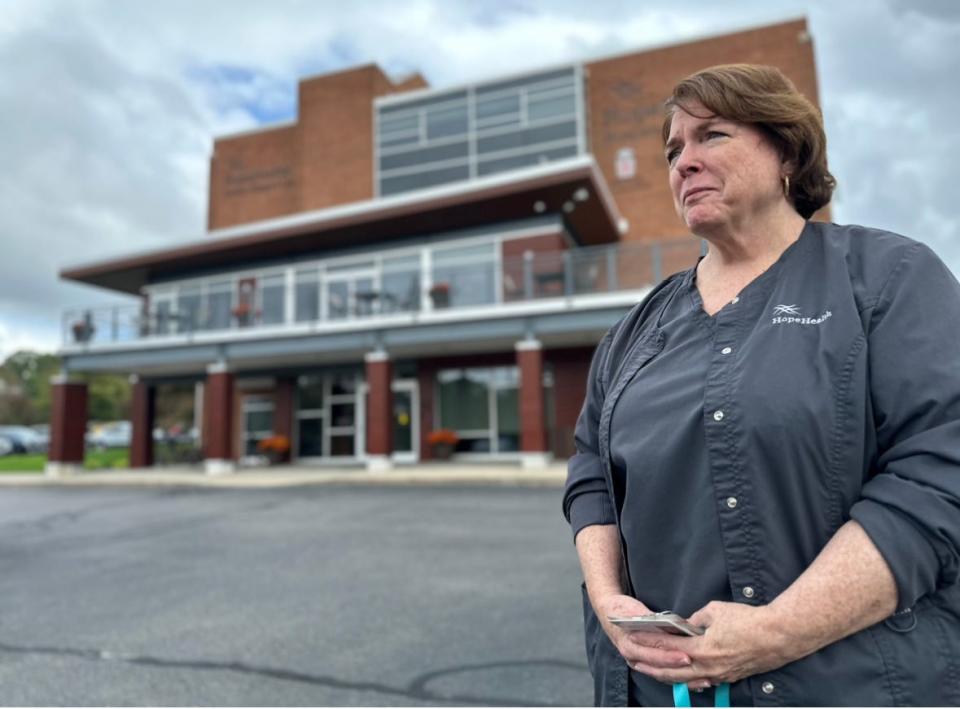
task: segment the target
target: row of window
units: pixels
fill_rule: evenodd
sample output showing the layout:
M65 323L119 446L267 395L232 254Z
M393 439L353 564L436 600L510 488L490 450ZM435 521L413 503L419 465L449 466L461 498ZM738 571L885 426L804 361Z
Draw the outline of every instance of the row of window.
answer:
M380 195L388 195L496 173L574 156L582 152L583 121L580 91L581 79L575 67L504 81L417 100L386 103L377 107L377 183Z
M456 431L460 439L456 451L469 453L508 453L518 451L520 442L519 397L519 374L516 366L443 370L436 375L438 426ZM298 378L297 389L295 455L299 458L328 457L355 457L363 441L358 434L359 376L351 374L307 375ZM243 403L243 438L245 456L257 455L259 441L273 435L275 410L272 396L247 396ZM416 416L409 393L399 392L394 394L395 402L394 450L413 451L412 417Z

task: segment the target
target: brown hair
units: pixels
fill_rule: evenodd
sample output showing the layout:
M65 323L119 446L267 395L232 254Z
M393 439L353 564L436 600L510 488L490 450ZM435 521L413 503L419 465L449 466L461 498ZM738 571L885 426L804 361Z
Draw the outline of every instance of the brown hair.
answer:
M768 137L783 159L794 163L795 169L790 176L788 198L801 216L807 218L830 201L836 181L827 168L826 139L820 112L794 85L779 69L769 66L745 64L728 64L707 68L689 76L678 83L665 103L666 113L662 129L663 142L668 141L673 115L677 109L686 111L691 103L698 102L716 116L756 126Z

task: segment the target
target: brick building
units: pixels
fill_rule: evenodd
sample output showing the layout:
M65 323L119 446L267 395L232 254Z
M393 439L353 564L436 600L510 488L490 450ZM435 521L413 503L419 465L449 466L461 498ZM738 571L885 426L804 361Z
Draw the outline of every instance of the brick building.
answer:
M805 20L798 20L703 40L495 78L466 86L431 89L420 75L395 83L373 64L300 81L297 120L216 140L210 167L208 234L184 246L66 269L60 277L138 296L140 305L103 312L86 308L65 315L65 372L120 372L135 375L131 465L151 465L155 387L165 381L193 381L202 392L203 447L208 471L230 471L267 436L280 433L292 441L290 458L304 463L355 462L378 468L432 457L428 434L442 428L457 431L457 458L514 460L534 465L569 454L591 354L599 336L663 277L693 264L701 249L674 214L660 140L663 100L677 79L711 64L744 61L778 65L808 97L817 98L813 50ZM55 383L50 471L67 470L82 460L86 389L66 374Z

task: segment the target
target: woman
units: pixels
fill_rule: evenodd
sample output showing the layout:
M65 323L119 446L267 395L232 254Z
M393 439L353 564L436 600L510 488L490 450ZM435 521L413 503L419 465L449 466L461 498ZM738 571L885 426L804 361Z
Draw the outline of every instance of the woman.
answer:
M710 250L693 269L668 278L605 335L594 356L563 501L585 577L586 641L599 704L672 705L674 685L699 690L729 682L733 705L960 704L960 284L925 245L888 232L806 221L829 200L835 183L826 166L825 138L819 113L777 69L762 66L727 65L704 70L680 82L668 101L663 132L669 182L677 212L692 232L708 241ZM621 631L607 618L673 610L707 631L700 638ZM692 694L695 704L713 705L713 691Z

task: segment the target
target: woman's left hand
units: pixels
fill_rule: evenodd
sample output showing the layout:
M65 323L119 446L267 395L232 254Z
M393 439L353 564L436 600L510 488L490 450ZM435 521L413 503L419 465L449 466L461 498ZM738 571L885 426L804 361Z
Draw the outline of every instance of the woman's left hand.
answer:
M697 689L726 682L731 683L746 677L778 668L803 655L799 648L790 646L789 638L778 632L778 624L769 607L714 601L692 615L689 620L692 624L708 628L703 636L689 637L655 633L633 633L634 640L641 644L684 652L691 658L692 664L688 667L673 669L653 668L637 662L633 668L664 683L690 683L691 688Z

